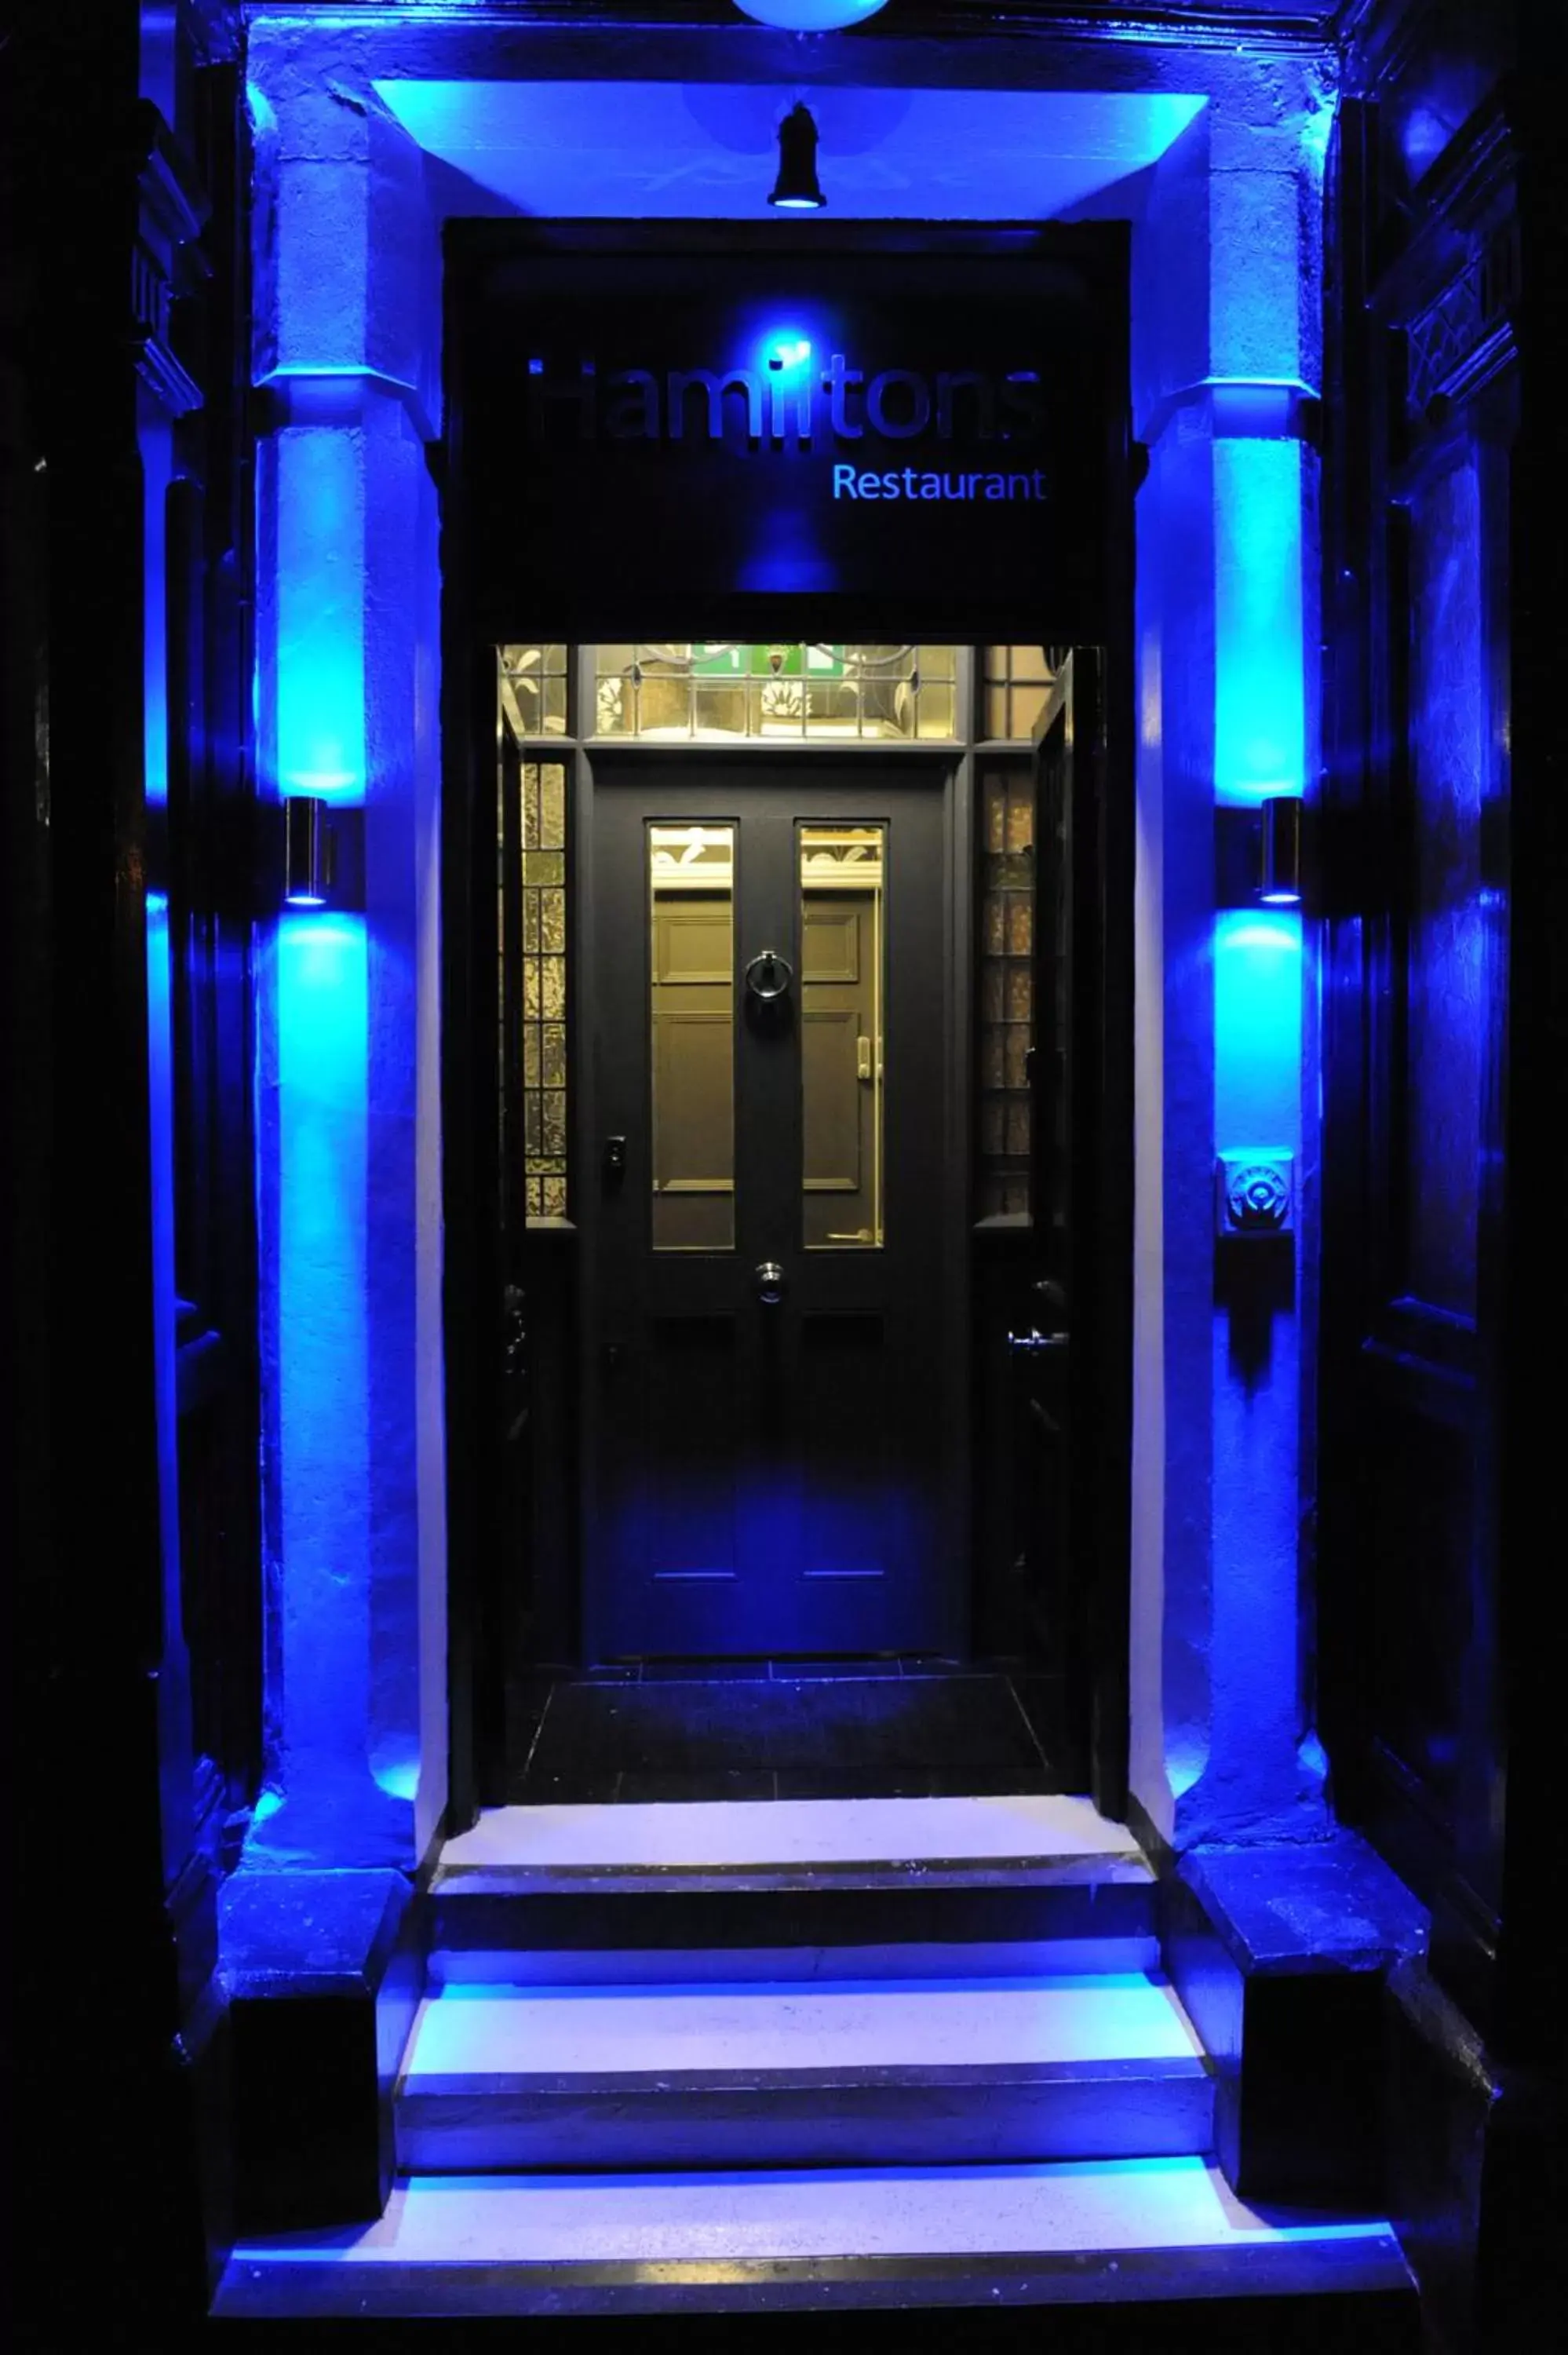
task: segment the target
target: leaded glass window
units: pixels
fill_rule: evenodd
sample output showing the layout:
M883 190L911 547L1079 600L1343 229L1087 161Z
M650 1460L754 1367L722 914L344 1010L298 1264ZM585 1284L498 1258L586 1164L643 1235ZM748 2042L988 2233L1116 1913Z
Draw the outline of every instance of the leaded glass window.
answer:
M563 644L515 644L499 647L499 690L503 707L517 741L567 734L568 719L568 648Z
M521 764L521 896L523 994L523 1073L524 1161L528 1220L567 1216L567 891L566 766L558 762L526 760Z
M979 731L984 740L1028 742L1044 706L1052 677L1044 649L1041 646L987 645L981 649L981 709Z
M1033 968L1035 896L1034 796L1032 767L1022 762L989 764L980 776L981 870L979 1052L980 1134L977 1211L980 1218L1027 1213L1032 1119L1028 1059L1034 1037Z
M711 643L601 645L596 649L595 731L599 735L669 741L951 741L959 733L955 649L951 646Z

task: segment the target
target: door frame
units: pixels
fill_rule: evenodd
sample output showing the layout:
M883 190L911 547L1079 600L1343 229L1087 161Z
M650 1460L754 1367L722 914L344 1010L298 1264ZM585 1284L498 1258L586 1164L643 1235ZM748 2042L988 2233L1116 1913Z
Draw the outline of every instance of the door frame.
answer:
M591 851L597 795L620 789L597 783L593 754L652 777L662 770L694 779L705 770L756 768L759 781L770 773L866 764L882 773L895 768L912 783L923 774L941 798L943 941L947 989L939 1061L943 1095L941 1258L937 1303L949 1346L943 1372L944 1405L954 1449L943 1487L941 1543L955 1564L968 1556L972 1450L962 1404L969 1390L969 1224L973 1030L972 914L975 867L972 755L968 744L938 741L782 744L765 739L723 743L643 742L630 737L582 748L573 780L567 911L573 965L579 975L593 971L598 909ZM600 1192L596 1183L597 1143L602 1139L597 1064L577 1028L574 1007L568 1029L573 1086L569 1117L578 1266L576 1329L577 1465L576 1583L579 1645L584 1661L595 1657L596 1607L586 1541L597 1494L596 1445L599 1389L592 1340L597 1329ZM968 1636L974 1581L953 1573L947 1593L944 1650L961 1651ZM592 658L578 649L578 697L592 692ZM969 649L959 648L957 695L970 692Z
M462 310L471 255L494 243L502 223L451 224L447 234L444 442L432 457L442 491L440 750L441 1077L449 1766L448 1826L459 1829L504 1796L506 1624L495 1546L499 1487L493 1402L498 1373L494 1065L477 1052L479 1007L494 991L494 897L490 867L497 722L493 640L479 636L463 483ZM1097 1576L1100 1640L1114 1645L1090 1738L1091 1792L1105 1815L1126 1816L1128 1760L1133 1240L1133 879L1135 847L1134 499L1141 453L1131 439L1129 240L1124 224L1093 224L1106 249L1107 380L1125 390L1100 420L1107 462L1101 715L1104 738L1095 893L1103 986L1099 1038L1103 1379L1106 1401ZM767 250L778 231L710 223L613 224L505 223L519 249L555 241ZM951 1119L962 1128L948 1158L968 1199L972 1129L973 881L950 898L951 976L967 1018L955 1026ZM927 748L954 762L948 842L952 872L973 876L975 765L984 741ZM959 1417L966 1483L972 1477L969 1254L954 1266L953 1333L971 1414ZM837 238L869 254L951 242L938 225L838 225ZM868 643L899 643L896 596L866 600L834 630ZM1003 615L991 605L974 617L985 642L1032 642L1039 622L1026 611ZM569 833L573 894L592 922L591 827ZM578 1077L569 1140L580 1170L588 1103ZM592 783L579 739L569 784L574 805ZM577 1006L568 1003L568 1051L576 1075L584 1068ZM536 616L519 614L513 629L521 640L540 634ZM572 960L582 970L592 943L578 932ZM642 748L651 761L700 747ZM548 604L547 572L532 592ZM1010 225L989 225L999 248Z

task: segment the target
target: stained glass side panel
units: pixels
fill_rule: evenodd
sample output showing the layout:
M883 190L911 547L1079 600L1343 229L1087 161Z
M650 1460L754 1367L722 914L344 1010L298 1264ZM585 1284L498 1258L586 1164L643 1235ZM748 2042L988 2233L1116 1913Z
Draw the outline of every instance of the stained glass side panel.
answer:
M567 948L566 766L556 762L524 762L521 768L521 892L523 994L523 1070L515 1098L522 1108L527 1218L530 1221L567 1217Z
M498 681L500 699L519 741L567 733L568 648L563 644L531 643L503 645L498 650Z
M1028 1056L1034 1039L1033 964L1035 897L1034 797L1032 768L1023 762L991 765L981 773L979 795L981 824L978 1089L977 1216L1024 1215L1028 1210L1031 1124Z
M978 729L983 740L1030 742L1035 723L1044 709L1053 676L1044 648L1037 646L988 645L980 649L980 706Z
M952 741L959 734L956 648L948 645L706 643L601 645L596 648L594 731L599 735L671 741Z

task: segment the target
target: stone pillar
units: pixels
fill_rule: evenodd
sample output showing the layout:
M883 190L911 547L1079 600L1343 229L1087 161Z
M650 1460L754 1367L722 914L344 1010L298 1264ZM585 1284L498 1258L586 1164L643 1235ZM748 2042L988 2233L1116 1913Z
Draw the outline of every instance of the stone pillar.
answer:
M444 1472L441 1414L439 1042L438 515L425 449L434 437L440 281L419 152L373 100L297 64L287 29L257 27L250 59L258 157L257 379L268 394L270 432L260 455L260 763L264 791L324 799L346 855L363 839L364 903L281 911L260 954L260 1167L270 1791L253 1832L248 1863L412 1869L436 1832L446 1792Z
M1239 1151L1288 1154L1300 1223L1306 978L1300 911L1216 906L1216 811L1307 788L1317 661L1315 462L1299 437L1317 369L1319 168L1325 119L1304 83L1296 108L1262 111L1249 81L1233 105L1216 98L1157 165L1134 261L1135 430L1150 449L1150 474L1138 499L1138 1050L1131 1782L1137 1806L1160 1838L1182 1849L1198 1841L1311 1836L1324 1828L1320 1759L1308 1722L1299 1646L1303 1292L1299 1242L1216 1240L1216 1157Z

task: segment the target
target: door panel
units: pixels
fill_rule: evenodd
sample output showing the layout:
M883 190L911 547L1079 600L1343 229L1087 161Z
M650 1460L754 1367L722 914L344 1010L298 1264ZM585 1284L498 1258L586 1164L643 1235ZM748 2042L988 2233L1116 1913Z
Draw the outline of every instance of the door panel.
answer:
M1118 1465L1128 1402L1119 1396L1127 1236L1116 1184L1118 1141L1107 1127L1107 1080L1128 1015L1120 990L1104 885L1107 811L1100 660L1093 649L1065 655L1035 733L1037 879L1030 993L1037 1018L1032 1061L1030 1196L1034 1263L1012 1350L1018 1373L1018 1446L1024 1469L1025 1548L1033 1622L1043 1639L1046 1669L1061 1678L1063 1767L1071 1788L1086 1780L1101 1807L1117 1814L1125 1803L1127 1558Z
M938 1649L952 1643L953 1616L942 1411L942 1101L947 985L942 785L875 761L830 767L600 765L595 778L595 1085L601 1128L625 1148L609 1155L589 1223L594 1268L587 1527L588 1647L597 1657Z

